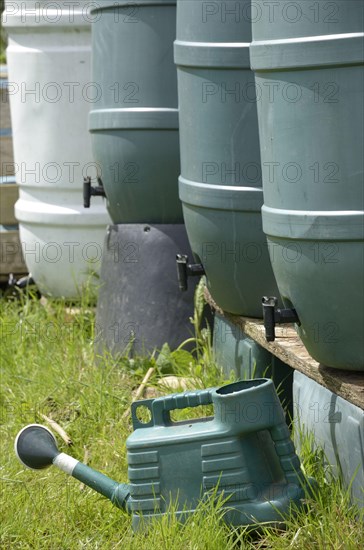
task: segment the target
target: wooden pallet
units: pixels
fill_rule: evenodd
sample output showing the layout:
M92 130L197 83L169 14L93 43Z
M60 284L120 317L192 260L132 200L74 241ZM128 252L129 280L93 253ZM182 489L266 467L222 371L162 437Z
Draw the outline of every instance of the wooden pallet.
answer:
M15 177L13 182L1 181L0 190L0 283L7 283L10 272L17 277L27 273L27 268L24 262L20 240L18 227L18 223L15 217L14 206L18 198L18 187L15 183ZM0 93L1 115L0 140L0 178L8 179L11 173L14 173L14 164L12 136L9 97L6 84L7 74L7 67L1 64L0 69Z
M208 304L223 317L238 327L248 336L292 368L301 372L318 383L344 399L364 410L364 372L353 372L334 369L320 364L310 356L296 332L293 325L276 326L276 340L273 342L266 342L264 325L262 320L255 319L238 316L225 312L215 303L207 289L205 291L205 298Z
M6 66L0 66L0 94L1 116L0 139L0 177L4 176L8 176L13 173L15 168L14 164L13 149L11 125L11 120L9 99L8 90L6 86Z

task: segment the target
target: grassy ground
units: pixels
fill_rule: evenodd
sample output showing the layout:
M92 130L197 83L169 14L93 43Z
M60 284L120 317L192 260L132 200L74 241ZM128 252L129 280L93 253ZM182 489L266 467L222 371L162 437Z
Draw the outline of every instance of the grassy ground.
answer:
M1 314L1 486L1 522L0 547L28 549L125 549L222 550L238 548L311 549L355 549L364 547L363 518L356 509L350 506L348 496L324 468L321 451L312 449L311 442L306 438L301 457L305 471L317 478L320 489L315 499L308 500L306 509L295 518L288 518L286 530L265 528L258 534L250 534L244 529L232 530L223 523L221 504L206 503L184 526L179 525L173 515L155 524L148 533L132 534L130 517L114 507L101 496L82 486L76 481L53 469L36 472L24 469L15 458L13 448L14 436L23 425L33 422L43 422L39 414L50 416L67 430L73 441L73 447L69 450L64 443L59 447L82 461L86 455L90 465L119 481L127 481L127 470L125 441L131 430L130 421L121 419L130 402L133 389L138 386L149 366L157 366L157 372L152 382L172 370L192 376L197 387L215 385L223 379L213 364L209 347L205 343L203 355L196 360L185 352L179 352L156 362L155 358L141 358L131 362L126 359L116 362L105 355L95 367L93 347L94 333L94 314L85 298L77 314L68 311L62 302L48 302L45 307L36 299L26 297L18 301L0 300Z

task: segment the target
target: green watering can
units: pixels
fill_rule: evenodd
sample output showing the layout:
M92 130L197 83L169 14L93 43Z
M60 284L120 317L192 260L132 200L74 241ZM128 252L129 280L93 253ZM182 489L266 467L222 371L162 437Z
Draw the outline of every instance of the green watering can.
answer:
M309 482L304 478L275 388L271 380L265 378L237 382L220 387L186 392L133 403L131 411L134 431L127 440L127 447L129 484L119 483L83 464L66 454L59 451L53 434L45 427L35 424L23 428L16 437L15 452L24 465L33 469L42 469L52 464L110 499L113 504L131 514L134 531L152 519L168 512L169 503L177 503L177 515L181 521L194 512L200 501L210 495L212 490L226 497L224 520L233 526L282 521L293 505L300 506ZM170 410L213 404L214 416L176 422L170 419ZM148 407L151 419L143 424L137 417L138 407Z

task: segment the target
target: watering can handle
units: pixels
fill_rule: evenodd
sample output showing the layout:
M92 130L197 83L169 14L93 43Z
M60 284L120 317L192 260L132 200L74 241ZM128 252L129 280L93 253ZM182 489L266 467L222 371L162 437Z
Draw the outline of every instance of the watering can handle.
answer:
M210 389L198 390L192 390L174 394L167 396L149 400L144 400L133 402L131 410L134 429L145 427L150 427L156 425L165 426L171 423L169 411L176 409L184 409L190 407L196 407L202 405L207 405L212 403L212 392L215 388L208 388ZM140 406L145 406L149 409L151 416L150 422L144 423L139 422L136 415L136 409Z
M170 420L169 411L176 409L182 409L196 407L202 405L208 405L212 403L212 392L215 388L210 388L202 390L192 390L174 394L168 396L155 399L152 405L153 420L155 425L169 425L171 421Z

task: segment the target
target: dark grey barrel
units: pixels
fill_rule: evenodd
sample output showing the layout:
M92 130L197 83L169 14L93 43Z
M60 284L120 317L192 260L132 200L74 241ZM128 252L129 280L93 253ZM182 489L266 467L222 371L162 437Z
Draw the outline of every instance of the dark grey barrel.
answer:
M135 2L125 1L102 1L93 12L92 42L93 46L93 77L97 99L90 114L90 125L95 163L100 167L101 177L107 198L109 212L114 223L179 223L183 221L181 205L178 196L179 150L177 90L176 73L173 61L173 45L176 29L176 0L136 0Z
M100 287L96 317L97 336L96 345L97 352L101 354L106 350L115 357L125 354L127 349L132 355L142 355L156 350L160 351L166 342L173 350L187 339L193 336L193 327L189 319L193 316L193 305L196 280L189 287L188 292L180 293L178 285L175 261L176 253L182 249L191 254L184 225L162 224L121 224L110 226L105 240L101 274L102 285Z
M259 12L253 22L253 42L251 46L251 61L259 94L258 109L264 192L263 227L268 239L272 264L282 298L287 306L295 308L301 323L299 333L310 354L318 361L328 366L345 369L364 370L364 253L363 154L364 146L363 75L364 45L363 40L364 2L356 0L311 3L304 0L298 0L293 3L275 2L274 13L270 12L266 2L259 0L254 4Z
M256 99L253 73L250 69L249 46L251 39L251 10L249 1L206 2L202 0L179 0L177 4L177 39L175 43L175 62L177 66L180 119L181 176L179 182L179 189L187 232L196 261L201 262L205 268L210 292L219 306L232 313L261 317L261 297L265 292L278 293L270 263L266 241L261 224L261 207L263 203Z

